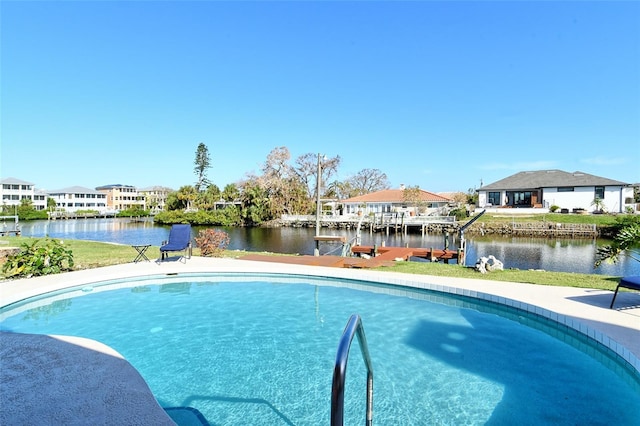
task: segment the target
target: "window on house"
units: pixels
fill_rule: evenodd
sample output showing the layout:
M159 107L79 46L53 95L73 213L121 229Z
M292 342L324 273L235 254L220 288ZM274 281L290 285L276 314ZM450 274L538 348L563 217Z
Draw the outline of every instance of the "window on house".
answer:
M500 192L490 192L489 191L487 200L489 204L496 206L500 205Z
M525 191L523 192L514 192L513 195L513 205L520 206L530 206L531 204L531 192L529 191Z
M574 192L574 187L558 187L558 192Z
M595 196L594 198L602 200L604 199L604 187L602 186L596 186L595 189Z

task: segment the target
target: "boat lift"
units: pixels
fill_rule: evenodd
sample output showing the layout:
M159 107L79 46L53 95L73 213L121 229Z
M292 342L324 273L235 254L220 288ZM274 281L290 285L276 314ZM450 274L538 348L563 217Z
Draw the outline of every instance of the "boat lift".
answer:
M7 236L11 235L20 236L21 232L19 224L19 218L16 214L15 216L0 216L3 222L2 228L0 230L0 236ZM13 228L7 227L7 219L14 219L14 223Z

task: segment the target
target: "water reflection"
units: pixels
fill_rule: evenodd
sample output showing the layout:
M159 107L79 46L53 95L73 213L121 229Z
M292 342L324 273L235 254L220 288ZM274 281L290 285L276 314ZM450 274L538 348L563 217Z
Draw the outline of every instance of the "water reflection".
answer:
M628 275L640 275L640 263L629 258L621 257L620 262L614 265L603 265L595 271L593 267L598 245L608 242L591 239L572 239L509 237L471 237L467 241L466 265L473 265L478 257L493 255L504 263L506 268L533 269L582 273L594 273L617 276ZM170 227L155 225L151 220L139 221L128 219L79 219L71 220L21 222L23 236L81 239L126 244L150 244L159 246L168 236ZM229 249L305 254L313 254L315 243L313 239L315 228L225 228L220 228L230 235ZM371 233L364 231L361 235L363 245L376 245L444 248L445 236L439 235L401 234ZM356 230L335 230L323 229L321 234L346 236L349 241L355 240ZM338 243L322 243L320 247L323 254L332 252L339 255L341 247ZM458 235L451 235L448 240L449 249L458 249L460 242ZM193 227L194 236L204 227Z
M53 317L61 314L67 311L71 308L72 299L65 299L63 300L59 300L52 302L48 305L36 307L29 310L24 316L24 320L32 320L37 321L41 320L47 322Z
M620 257L619 263L614 265L603 264L600 268L594 270L593 266L599 246L609 242L592 239L567 239L517 238L488 239L483 237L471 240L468 246L468 256L487 256L492 254L499 259L505 259L505 267L523 269L542 269L552 271L560 271L582 273L594 273L617 276L622 275L635 275L640 274L640 263L628 257Z
M168 237L168 228L158 227L150 220L141 220L108 218L106 219L84 219L66 220L21 222L22 235L38 237L66 238L109 242L129 245L146 244L160 245L162 241ZM160 235L164 236L160 240L155 239Z

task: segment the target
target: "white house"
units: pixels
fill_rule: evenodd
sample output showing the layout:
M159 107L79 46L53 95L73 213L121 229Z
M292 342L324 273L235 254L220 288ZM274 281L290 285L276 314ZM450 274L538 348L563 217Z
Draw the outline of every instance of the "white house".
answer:
M33 208L37 210L42 210L46 209L47 201L47 196L43 191L35 189L34 184L30 182L23 181L15 178L9 177L1 180L0 193L3 207L19 206L24 198L31 201Z
M630 184L577 171L572 173L556 170L542 170L521 172L482 187L478 189L478 207L483 208L523 208L546 213L551 206L556 206L570 212L580 209L590 212L600 209L612 213L625 213L627 206L634 207L633 196L633 189Z
M103 214L107 210L106 195L99 191L79 186L74 186L57 190L47 191L49 197L53 199L56 203L56 208L61 211L73 213L84 210L93 210Z

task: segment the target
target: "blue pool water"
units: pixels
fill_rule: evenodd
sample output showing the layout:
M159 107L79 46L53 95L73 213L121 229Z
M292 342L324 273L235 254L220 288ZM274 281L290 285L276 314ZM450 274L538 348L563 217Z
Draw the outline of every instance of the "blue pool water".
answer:
M550 324L523 313L482 302L434 293L304 277L210 275L121 282L102 287L94 286L0 309L0 329L18 332L76 335L102 341L124 355L143 375L161 405L197 407L212 425L316 425L329 423L331 379L338 341L350 315L357 312L362 318L373 361L374 373L374 424L443 425L637 424L640 417L640 379L579 336L560 332ZM363 424L365 413L365 371L356 340L353 342L347 374L345 424Z

